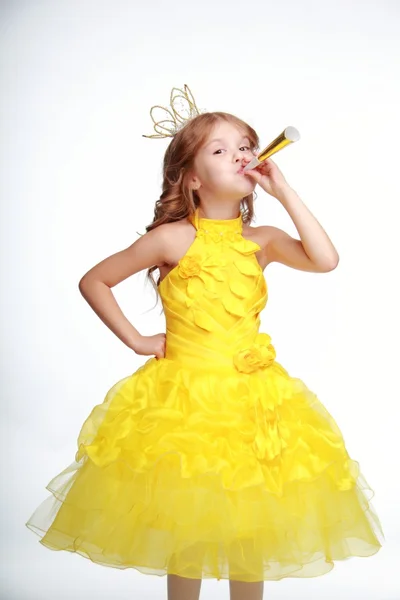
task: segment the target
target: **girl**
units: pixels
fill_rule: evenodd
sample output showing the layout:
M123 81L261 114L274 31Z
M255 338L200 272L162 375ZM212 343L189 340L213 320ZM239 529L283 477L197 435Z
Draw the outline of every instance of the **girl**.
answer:
M279 364L269 335L259 331L260 314L267 303L266 266L273 261L301 270L324 273L336 268L339 256L327 234L270 158L251 172L242 171L260 146L257 134L249 125L229 113L213 112L193 115L174 134L164 157L163 191L155 209L155 218L145 234L126 249L103 260L84 275L79 284L81 293L103 322L135 353L150 357L136 372L113 385L102 403L95 406L80 430L75 461L46 486L54 494L39 506L26 524L41 537L41 543L50 549L76 552L100 564L120 568L132 567L146 574L167 575L168 600L199 600L202 577L229 580L230 600L261 600L265 580L320 576L334 568L334 560L373 555L382 547L377 534L384 534L369 500L374 494L359 470L359 464L350 458L340 431L332 416L301 380L294 378ZM161 297L166 319L166 333L144 336L125 318L110 289L142 269L146 269ZM254 189L257 184L281 203L292 218L301 239L295 239L273 226L252 227ZM161 273L156 285L151 275L156 268Z

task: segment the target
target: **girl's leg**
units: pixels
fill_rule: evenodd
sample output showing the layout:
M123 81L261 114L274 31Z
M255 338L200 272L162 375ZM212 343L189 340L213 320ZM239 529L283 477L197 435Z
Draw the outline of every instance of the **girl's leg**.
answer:
M263 597L264 581L256 582L245 582L239 581L229 580L230 594L230 600L262 600Z
M168 600L199 600L202 579L195 579L185 578L172 574L167 574L167 586Z

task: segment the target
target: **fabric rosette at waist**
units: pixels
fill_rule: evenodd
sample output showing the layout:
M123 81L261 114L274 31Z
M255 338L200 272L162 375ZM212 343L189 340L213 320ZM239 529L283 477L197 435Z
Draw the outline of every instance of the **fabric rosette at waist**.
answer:
M184 338L172 332L167 332L166 339L166 351L165 358L176 361L190 368L210 370L219 370L224 367L228 369L247 374L266 369L273 364L276 354L269 335L264 333L252 333L242 338L239 344L236 339L234 345L227 340L221 340L215 336L210 345L204 344L195 339Z

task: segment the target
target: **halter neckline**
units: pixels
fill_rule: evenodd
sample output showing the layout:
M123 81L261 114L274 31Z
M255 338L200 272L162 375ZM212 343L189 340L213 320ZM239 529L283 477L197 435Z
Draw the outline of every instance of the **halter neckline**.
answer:
M190 216L189 219L197 230L202 230L205 232L232 232L241 233L243 225L241 212L238 217L231 219L213 219L201 217L199 215L199 207L197 207L193 215Z

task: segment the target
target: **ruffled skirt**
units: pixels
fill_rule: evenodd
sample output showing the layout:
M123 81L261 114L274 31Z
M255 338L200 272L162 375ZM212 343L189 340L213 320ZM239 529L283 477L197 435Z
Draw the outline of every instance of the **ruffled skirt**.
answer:
M266 370L248 375L228 370L224 373L188 369L172 360L151 358L133 374L116 383L108 392L102 404L96 405L82 426L74 462L51 480L47 487L51 494L33 513L25 525L41 537L40 542L49 549L75 552L104 566L136 569L142 573L156 575L174 574L190 578L210 578L246 581L276 580L286 577L315 577L331 571L335 560L373 555L380 549L384 535L377 516L370 503L374 493L360 472L359 463L349 457L340 431L335 421L317 398L300 379L292 378L277 361Z

